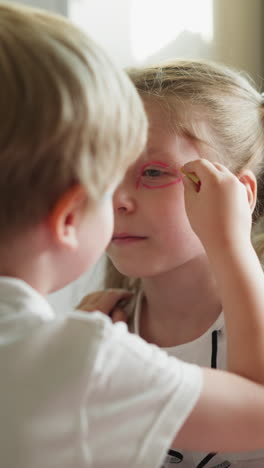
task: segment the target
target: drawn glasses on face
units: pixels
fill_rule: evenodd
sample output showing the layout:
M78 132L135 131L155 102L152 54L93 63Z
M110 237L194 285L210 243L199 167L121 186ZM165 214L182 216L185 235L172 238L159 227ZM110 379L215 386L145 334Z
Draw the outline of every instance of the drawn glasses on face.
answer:
M136 188L154 189L158 189L165 188L178 183L182 181L182 176L179 170L172 166L167 164L160 161L152 161L147 163L143 164L138 173L136 181Z

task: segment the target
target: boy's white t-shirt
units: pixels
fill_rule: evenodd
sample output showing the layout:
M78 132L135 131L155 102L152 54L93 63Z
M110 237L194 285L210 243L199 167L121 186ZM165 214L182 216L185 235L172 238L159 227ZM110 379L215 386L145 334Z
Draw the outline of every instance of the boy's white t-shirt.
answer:
M168 348L163 348L169 355L190 363L196 364L202 367L212 367L222 369L227 369L227 347L224 316L222 312L213 325L200 337L188 343ZM194 452L184 451L179 448L169 452L161 468L175 468L176 466L180 468L226 468L230 467L243 468L264 468L264 448L260 451L249 452L230 454L221 454ZM143 292L140 291L137 298L133 320L131 329L135 334L140 335L140 317Z
M17 279L0 277L0 369L1 373L0 388L0 450L1 468L82 468L86 467L105 468L147 468L160 467L172 440L192 410L200 395L202 384L202 372L199 368L170 357L156 346L149 345L135 335L128 333L126 325L121 323L113 325L109 319L99 312L90 313L74 312L67 318L57 318L47 301L28 285Z

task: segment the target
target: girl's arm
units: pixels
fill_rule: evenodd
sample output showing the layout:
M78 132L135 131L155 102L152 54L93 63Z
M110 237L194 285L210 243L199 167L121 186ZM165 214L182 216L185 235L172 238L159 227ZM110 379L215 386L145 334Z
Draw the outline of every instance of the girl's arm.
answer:
M228 369L236 375L223 371L208 369L203 370L204 383L201 395L194 409L175 439L173 446L185 449L208 451L235 451L260 449L264 447L264 388L260 383L264 384L264 274L250 240L251 226L251 211L245 186L230 172L219 164L213 164L206 160L199 160L188 164L183 168L187 172L194 172L201 182L200 191L186 176L184 180L186 209L191 225L203 244L215 275L225 316L228 346ZM259 383L249 382L244 377Z
M228 352L228 370L260 383L264 383L264 275L259 261L251 243L251 211L248 199L248 194L244 184L225 167L202 159L190 163L185 166L185 171L196 173L201 182L200 192L196 192L193 188L193 184L186 176L184 180L186 209L191 225L203 244L212 267L216 279L226 321Z
M222 252L213 253L213 250L208 249L208 255L212 266L213 266L224 310L227 333L227 346L228 370L260 383L264 383L264 278L263 271L253 247L250 242L244 242L238 238L236 244L229 248L223 248Z

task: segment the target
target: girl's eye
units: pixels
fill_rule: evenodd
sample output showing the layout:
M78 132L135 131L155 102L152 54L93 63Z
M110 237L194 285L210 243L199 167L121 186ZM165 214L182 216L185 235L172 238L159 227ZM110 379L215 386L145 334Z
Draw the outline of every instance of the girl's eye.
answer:
M169 187L167 186L173 185L181 181L181 177L176 169L168 166L161 162L161 163L152 164L148 165L144 165L138 175L136 185L137 188L141 187L149 189L162 188Z
M165 172L159 169L153 168L148 168L150 169L145 169L142 174L142 177L146 176L144 177L156 178L158 177L166 174Z

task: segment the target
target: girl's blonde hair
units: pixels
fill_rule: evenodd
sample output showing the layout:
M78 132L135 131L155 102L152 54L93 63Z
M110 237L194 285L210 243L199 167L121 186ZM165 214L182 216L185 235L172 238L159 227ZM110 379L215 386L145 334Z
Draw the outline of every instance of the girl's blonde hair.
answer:
M206 153L207 146L214 151L217 159L229 168L233 172L237 174L244 168L252 169L258 181L258 200L254 215L255 230L258 234L253 239L258 253L261 257L264 251L264 236L259 233L257 227L264 213L264 193L262 179L264 147L264 105L263 98L249 78L223 65L205 61L185 60L176 60L165 64L144 68L132 69L128 71L129 76L143 99L157 103L167 111L168 117L168 123L176 133L185 135L193 139L201 148L201 154ZM140 282L126 278L118 272L108 258L105 287L125 287L131 290L137 290Z
M142 150L146 139L147 121L141 99L126 74L115 66L99 46L68 21L59 16L28 7L1 3L0 8L0 203L0 233L1 239L42 221L62 194L74 184L83 184L91 200L97 202L107 189L120 178Z

